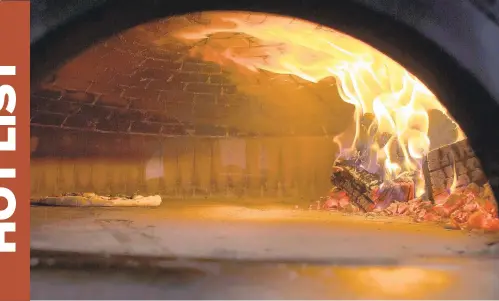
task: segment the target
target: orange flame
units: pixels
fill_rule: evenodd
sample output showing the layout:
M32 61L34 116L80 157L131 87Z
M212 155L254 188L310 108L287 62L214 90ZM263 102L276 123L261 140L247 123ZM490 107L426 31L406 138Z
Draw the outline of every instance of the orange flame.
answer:
M454 158L453 167L453 180L450 187L449 188L449 193L453 193L456 189L458 184L457 174L456 167L456 163Z
M334 138L344 153L354 151L356 143L359 138L359 121L364 114L369 113L374 114L378 132L389 136L388 143L381 145L375 141L371 141L370 149L375 155L375 163L383 170L387 179L393 179L405 172L419 171L422 158L431 148L431 142L428 136L429 124L428 111L437 109L447 115L447 111L428 88L400 65L382 53L370 46L345 34L330 29L320 28L316 25L305 21L273 15L213 12L204 14L203 18L210 21L202 25L187 27L174 34L177 38L194 41L213 38L222 33L244 34L260 45L274 45L257 47L245 46L224 46L219 42L209 46L200 46L191 48L206 59L220 63L232 62L254 72L264 70L279 74L291 74L310 82L316 83L328 77L335 77L342 100L355 106L356 133L352 144L345 146L341 135ZM259 22L252 22L248 17L259 18ZM460 140L464 137L457 124ZM393 148L399 149L399 156L393 153Z

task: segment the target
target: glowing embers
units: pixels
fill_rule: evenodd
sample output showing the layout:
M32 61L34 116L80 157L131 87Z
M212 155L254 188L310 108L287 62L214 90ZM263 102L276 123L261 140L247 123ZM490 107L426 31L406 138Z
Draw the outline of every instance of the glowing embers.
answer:
M436 222L450 229L480 230L491 231L499 231L499 220L497 217L497 204L489 185L481 187L473 183L466 187L457 189L451 193L442 194L435 200L436 204L433 203L420 197L404 202L391 201L388 206L380 206L375 208L371 211L366 213L366 216L398 216L409 217L415 222ZM328 196L320 199L315 207L311 205L310 209L318 209L340 211L350 213L355 213L360 212L359 207L353 203L345 192L334 188Z
M335 164L331 178L334 188L328 197L323 199L318 208L351 212L363 211L372 216L382 215L387 216L410 216L414 222L439 222L452 229L463 229L493 231L499 231L499 220L497 216L497 205L496 201L478 160L466 140L462 140L434 150L424 157L423 171L424 194L415 198L414 191L415 185L419 179L414 173L403 173L393 180L384 180L362 168L357 161L349 161L339 160Z

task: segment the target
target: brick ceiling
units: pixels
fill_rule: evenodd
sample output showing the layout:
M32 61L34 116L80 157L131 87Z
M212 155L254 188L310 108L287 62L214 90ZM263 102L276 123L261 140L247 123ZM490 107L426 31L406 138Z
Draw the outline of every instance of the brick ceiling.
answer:
M352 121L353 107L340 99L333 79L313 84L288 75L278 75L265 72L247 74L233 68L202 60L189 55L189 49L202 46L203 41L195 44L185 44L172 37L171 33L187 26L198 26L204 22L202 14L177 17L138 26L109 39L94 45L69 62L54 74L48 76L44 84L34 91L31 100L31 127L53 127L94 131L166 136L186 135L211 136L283 136L291 135L312 136L334 135L343 131ZM250 45L247 36L228 34L223 38L237 45Z

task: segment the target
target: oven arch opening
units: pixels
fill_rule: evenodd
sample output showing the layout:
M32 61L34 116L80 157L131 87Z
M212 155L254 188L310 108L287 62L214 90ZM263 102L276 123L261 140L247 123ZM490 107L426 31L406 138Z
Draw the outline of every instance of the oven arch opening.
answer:
M412 7L414 13L408 14L400 13L395 17L396 10L388 3L365 3L361 1L348 1L340 5L336 3L320 4L308 3L306 9L300 2L289 1L284 5L278 2L269 3L257 1L249 3L226 3L222 1L211 1L200 6L188 2L171 5L166 5L152 1L138 5L133 1L97 1L87 3L88 7L73 5L74 9L65 11L63 18L52 18L49 23L46 19L42 27L36 18L41 15L32 15L33 23L40 35L32 37L32 64L31 75L33 84L60 65L95 42L133 26L169 15L203 10L222 9L248 10L276 13L300 18L335 28L368 43L398 61L419 78L434 92L466 132L473 147L483 164L494 191L496 191L496 174L494 161L497 157L493 143L499 140L493 138L494 133L485 133L493 122L498 111L492 87L488 82L476 77L478 71L489 67L494 71L495 60L484 52L478 56L489 63L485 66L480 67L479 63L459 54L455 51L470 44L473 34L469 30L461 31L459 26L452 27L457 38L435 37L443 30L449 30L445 24L437 22L427 22L424 29L418 22L418 16L428 11L423 1L416 1ZM485 15L480 15L472 4L446 6L447 15L458 14L466 16L489 31L495 30ZM35 9L41 8L47 16L51 16L59 10L57 1L41 5ZM425 17L437 21L438 7ZM497 46L490 40L483 50L492 49ZM77 33L78 38L70 33ZM483 73L491 75L492 71ZM443 69L448 71L444 76ZM470 116L481 116L474 119Z
M57 182L65 179L69 182L79 183L87 186L91 191L95 191L95 187L99 187L99 193L106 194L106 190L112 187L108 185L102 185L102 183L112 183L109 179L109 162L114 163L109 158L109 154L105 161L96 162L95 166L90 166L88 161L82 160L68 166L58 165L61 166L57 173L51 173L44 176L39 176L39 179L43 179L31 185L41 187L51 181L50 185L58 185ZM84 134L74 133L57 142L60 146L60 150L73 153L76 156L80 156L93 155L98 156L102 150L102 148L106 148L106 144L109 143L108 139L100 137L99 139L98 134L93 134L89 132L89 134ZM152 188L146 186L149 184L141 177L147 170L153 174L152 179L156 179L160 173L162 172L154 168L161 159L157 159L170 155L165 151L157 153L153 151L147 153L148 158L152 159L147 162L141 171L136 170L131 172L125 167L120 174L124 175L126 174L128 178L136 180L136 183L141 182L140 184L147 189L157 189L160 184L156 183L152 184ZM34 137L32 141L33 152L44 158L39 161L46 166L50 166L53 162L50 162L50 156L53 151L49 150L49 148L45 148L47 150L44 154L44 145L46 146L48 141L55 141L54 137L59 137L51 130L46 131L45 127L44 130L34 131L35 135L39 134L41 136L49 137L49 139L46 138L42 139ZM431 81L435 74L429 74L430 67L429 69L419 72L415 72L428 86L433 91L440 97L443 95L451 96L449 91L454 93L458 90L446 90L446 87L445 78L440 79L437 81ZM65 97L70 100L71 103L86 103L86 105L94 105L105 98L98 99L96 98L88 99L90 93L80 93L83 92L92 92L86 90L91 86L86 86L84 91L76 89L69 89L71 93L56 94L56 97ZM142 159L146 150L156 150L158 145L157 141L147 141L143 138L140 138L138 143L128 142L128 144L134 152L127 155L132 161L134 157L138 160ZM200 152L198 152L196 157L196 153L180 160L170 162L170 165L175 165L177 170L184 170L185 166L192 166L193 157L196 164L204 164L209 165L209 163L204 162L194 159L196 158L200 158ZM90 143L91 147L77 149L74 151L73 145L81 139L88 139L97 143ZM182 172L175 175L175 177L169 180L175 187L179 178L182 183L191 176L191 174ZM324 180L322 185L330 187L329 175L330 171L328 166L327 174L326 171L321 178ZM191 182L196 184L201 181L207 187L212 187L213 183L205 178L201 179L197 178L195 181ZM86 119L80 120L77 118L72 118L75 123L82 122L79 126L95 126L92 123L88 124ZM220 145L218 150L212 147L198 148L196 149L209 152L211 154L214 152L220 152ZM135 193L137 189L133 186L126 186L126 187L124 192L129 195ZM242 217L247 219L260 218L251 211ZM241 148L240 144L236 143L225 146L225 147L232 150ZM213 212L214 216L219 217L230 212L222 210L217 212ZM224 179L228 179L228 174L237 174L238 170L230 170L223 175ZM51 97L50 93L43 95L46 91L37 91L41 93L36 97L44 98ZM198 191L188 188L188 193L193 193L198 195L204 195ZM112 106L117 107L121 106L119 96ZM69 110L72 115L73 113L74 107L66 106L61 110ZM180 147L187 149L191 147L188 141ZM274 162L282 162L284 159L278 155L273 157L278 160ZM108 154L114 152L118 152L120 147L119 146L111 151L108 149ZM70 156L66 156L64 160L76 162ZM229 162L238 162L238 158L234 158L230 157ZM76 167L83 172L77 175L74 171ZM447 98L443 97L443 101L444 103L446 98L448 103L451 99L458 99L453 97ZM226 181L223 185L228 186L233 185L228 180L223 180ZM276 183L275 195L279 194L279 187ZM461 120L469 126L473 126L471 123L467 123L466 118ZM458 111L462 109L451 106L454 109L449 109L449 111L457 110ZM87 69L88 67L94 68L94 64L86 64ZM298 79L303 86L307 83L302 81L304 79ZM113 58L107 57L102 58L102 60L110 60ZM44 168L43 165L40 165L37 172ZM178 157L178 148L173 155ZM270 218L275 217L270 214L264 218ZM126 76L130 78L134 75L130 73ZM262 194L261 190L256 193L257 196ZM145 190L140 187L139 194ZM102 120L107 120L108 116L104 116ZM439 252L438 248L430 250ZM63 119L60 124L69 120ZM37 117L34 113L32 118L36 119ZM456 117L456 119L460 125L460 119ZM141 131L153 130L146 128ZM338 105L343 105L343 102L338 102ZM227 129L225 129L223 134L227 134ZM127 107L131 105L131 103L126 103ZM442 85L436 85L441 82L443 80ZM423 74L427 74L427 76L419 76ZM50 79L48 83L54 83ZM257 159L265 161L265 159L259 158ZM114 162L117 166L120 162ZM257 180L256 185L261 184ZM423 253L429 251L423 249ZM411 59L406 58L407 61L411 61ZM130 118L137 118L137 116L133 116ZM120 144L116 142L115 147ZM171 193L178 193L178 190ZM190 134L186 130L185 134ZM140 142L143 146L138 146ZM405 61L402 58L400 62ZM133 92L131 89L127 92ZM112 190L108 193L114 193ZM301 248L297 251L303 251ZM391 252L388 256L393 255ZM432 65L434 69L436 65ZM202 68L206 68L206 66L202 66ZM326 81L321 84L328 83ZM74 84L78 84L78 82L74 82ZM432 87L436 87L435 91ZM57 122L57 120L49 122ZM466 129L464 125L462 129ZM73 176L73 180L69 179ZM226 189L223 193L227 193ZM151 68L154 69L161 69L159 68ZM474 126L479 126L477 123ZM480 152L477 153L480 157ZM197 63L193 61L194 65ZM469 138L473 141L472 137ZM56 50L59 48L53 48ZM209 69L211 67L207 65ZM176 83L170 83L173 85ZM464 101L462 98L460 101ZM73 114L76 116L79 114ZM472 82L470 85L473 86ZM172 128L174 131L175 127ZM318 190L317 186L315 189ZM385 53L390 54L390 52ZM230 135L234 133L229 133ZM298 254L299 252L293 254Z
M462 130L432 92L418 79L397 63L371 46L341 32L299 19L270 14L222 11L182 15L142 25L95 45L51 75L39 86L32 101L33 157L44 157L59 153L64 157L79 157L77 161L88 169L86 160L93 157L108 158L116 164L128 156L139 163L145 159L145 166L127 171L136 174L134 179L116 180L117 176L95 166L88 171L75 169L66 183L49 185L43 172L35 180L33 195L91 191L110 194L160 191L169 196L228 194L239 196L252 195L317 197L318 190L326 194L328 167L333 165L333 188L347 194L352 204L362 211L387 210L393 201L402 202L417 199L443 203L449 193L473 184L484 193L485 175ZM199 141L171 147L169 139L179 137L200 138L205 145ZM336 193L332 192L325 202L338 209ZM266 141L279 137L283 146L275 148ZM311 157L309 166L290 162ZM312 174L303 177L303 169L312 169ZM206 138L215 139L215 143L205 143ZM91 178L80 179L85 171ZM491 198L492 191L483 194ZM126 136L142 137L134 140Z

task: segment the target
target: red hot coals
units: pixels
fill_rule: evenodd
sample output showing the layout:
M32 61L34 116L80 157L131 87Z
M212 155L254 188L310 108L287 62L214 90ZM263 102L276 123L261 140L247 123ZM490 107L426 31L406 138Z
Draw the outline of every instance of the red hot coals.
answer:
M340 211L348 213L360 213L362 210L366 215L375 216L396 216L408 218L417 223L424 222L433 222L438 223L449 229L480 230L491 232L499 231L499 220L497 217L497 204L493 194L488 184L481 187L474 183L470 184L466 187L457 189L451 193L445 195L441 194L438 199L435 200L436 204L422 197L415 198L404 201L393 200L393 195L405 195L408 183L402 183L384 191L392 191L386 199L382 189L373 193L374 197L372 197L373 204L366 210L358 205L344 190L334 187L328 196L320 199L317 208L324 210Z

